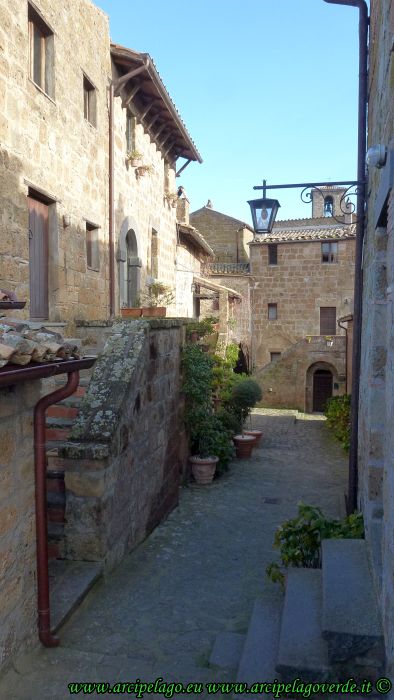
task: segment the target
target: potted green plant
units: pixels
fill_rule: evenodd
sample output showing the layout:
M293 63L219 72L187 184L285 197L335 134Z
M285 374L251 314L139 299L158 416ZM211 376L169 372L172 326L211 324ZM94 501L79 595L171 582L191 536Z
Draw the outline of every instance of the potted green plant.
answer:
M242 427L242 432L233 437L237 456L242 458L249 457L256 442L256 436L245 434L244 427L245 421L250 414L251 410L262 397L261 389L258 383L249 377L238 382L233 386L231 396L231 402L240 419Z
M164 195L165 198L172 208L176 208L179 197L177 192L165 192Z
M136 167L136 168L140 166L142 161L142 153L134 149L127 153L127 160L130 164L132 167Z
M175 294L170 287L159 281L156 281L146 285L145 291L141 292L140 297L142 304L142 316L164 317L166 314L166 307L172 304L175 298Z
M136 167L135 171L137 176L141 177L147 174L153 174L154 170L154 167L150 164L141 164Z
M185 397L185 422L189 437L189 443L192 456L190 460L193 475L197 483L207 484L211 482L217 469L221 470L225 469L233 454L233 450L230 440L230 433L219 419L213 412L211 403L212 389L212 374L213 362L212 358L204 353L198 345L186 345L182 352L182 365L183 377L182 390Z

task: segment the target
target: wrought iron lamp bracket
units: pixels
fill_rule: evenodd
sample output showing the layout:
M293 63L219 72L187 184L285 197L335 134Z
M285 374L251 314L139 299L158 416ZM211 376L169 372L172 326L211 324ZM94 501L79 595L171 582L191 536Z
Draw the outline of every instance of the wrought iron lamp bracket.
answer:
M266 197L266 190L277 189L301 189L300 198L303 203L308 204L312 203L312 191L317 190L324 200L327 195L321 188L343 187L347 187L341 196L339 204L340 209L344 216L354 214L356 210L356 204L350 198L360 195L360 187L365 185L365 182L355 181L320 182L272 185L267 185L265 179L262 186L254 186L254 190L263 190L263 197ZM350 225L354 222L339 219L331 213L330 217L342 225Z

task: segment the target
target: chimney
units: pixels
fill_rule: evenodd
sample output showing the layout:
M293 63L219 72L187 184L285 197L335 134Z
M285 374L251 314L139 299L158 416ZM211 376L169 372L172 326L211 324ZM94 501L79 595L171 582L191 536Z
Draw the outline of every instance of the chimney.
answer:
M178 223L184 224L185 225L189 225L189 209L190 205L189 200L185 197L179 197L177 201L176 215Z

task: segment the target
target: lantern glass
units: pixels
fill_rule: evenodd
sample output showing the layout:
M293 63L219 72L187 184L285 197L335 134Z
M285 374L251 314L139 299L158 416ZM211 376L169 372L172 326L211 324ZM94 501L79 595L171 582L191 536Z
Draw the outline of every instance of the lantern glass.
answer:
M250 205L254 229L256 233L271 233L276 217L278 209L280 206L278 200L264 198L262 199L248 201L249 205Z

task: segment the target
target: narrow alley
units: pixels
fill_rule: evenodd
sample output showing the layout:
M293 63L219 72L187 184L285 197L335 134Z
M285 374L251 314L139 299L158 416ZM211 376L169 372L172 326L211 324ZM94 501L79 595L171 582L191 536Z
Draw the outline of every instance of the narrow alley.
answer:
M159 677L168 682L207 682L217 680L235 680L235 675L209 666L209 659L217 634L227 631L246 634L255 599L263 596L282 597L280 587L267 581L264 568L277 556L272 547L275 528L285 520L296 515L298 501L321 506L326 515L343 516L343 500L347 479L347 458L341 447L332 440L321 416L300 414L295 411L259 409L253 413L253 424L264 431L263 443L250 460L234 460L226 474L208 487L189 485L182 489L179 506L162 525L106 579L97 584L80 607L59 631L61 646L55 649L38 648L19 657L0 682L0 698L10 700L59 700L71 697L68 684L75 682L134 682L137 678L150 683ZM269 681L274 679L262 678L255 681Z

